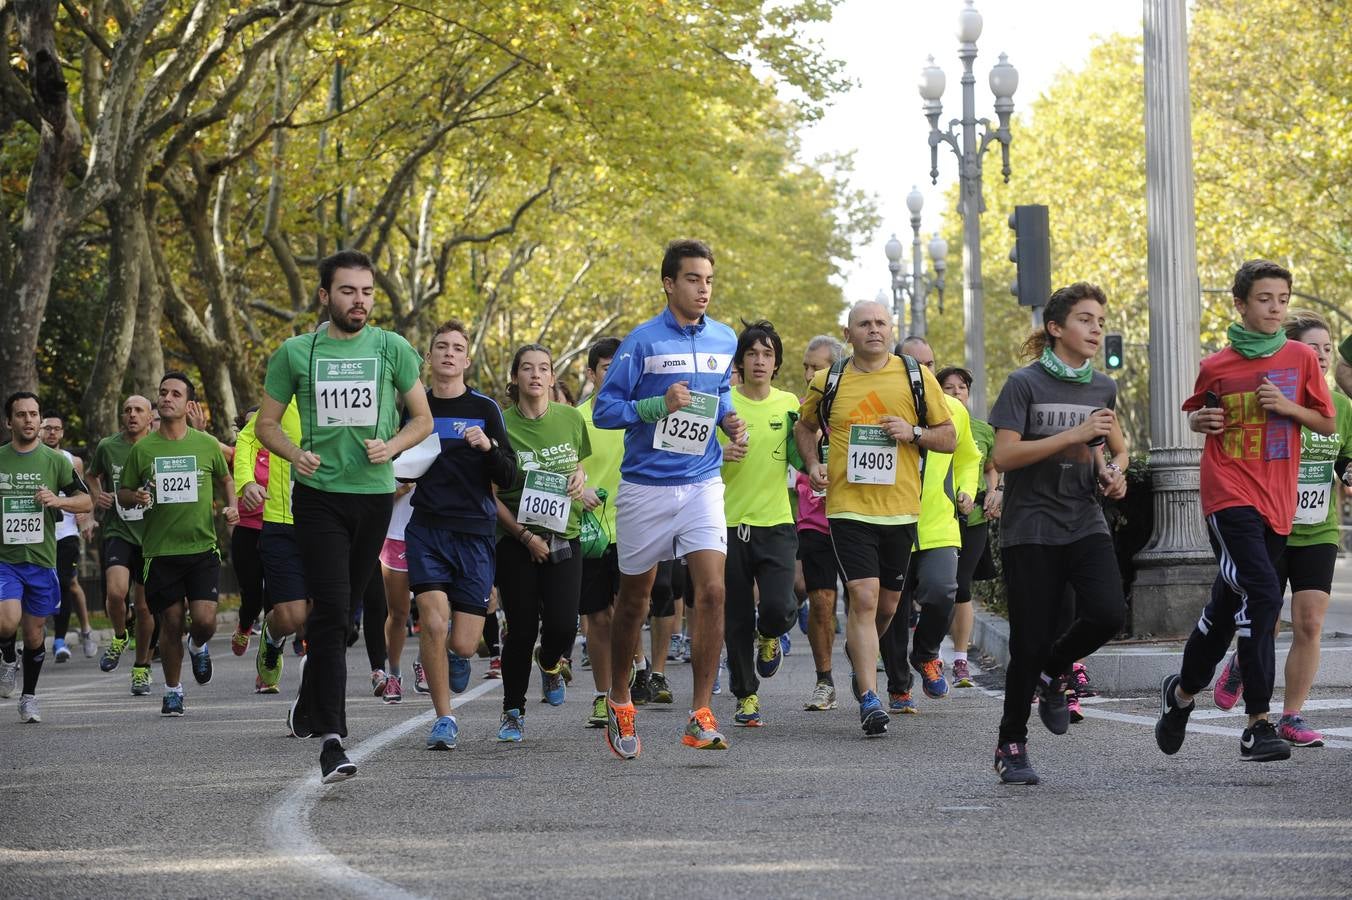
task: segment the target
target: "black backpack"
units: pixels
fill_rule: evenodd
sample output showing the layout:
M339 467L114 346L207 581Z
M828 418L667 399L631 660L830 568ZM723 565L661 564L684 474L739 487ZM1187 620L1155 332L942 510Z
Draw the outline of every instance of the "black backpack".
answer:
M841 379L846 368L851 362L852 357L842 359L834 363L828 373L825 383L822 397L818 405L817 419L822 426L822 434L818 443L819 457L822 448L829 440L829 424L831 407ZM926 400L923 379L918 361L909 355L898 353L897 355L904 363L908 376L917 417L917 425L924 427L928 425ZM919 473L922 490L927 451L923 448L917 447L919 454Z

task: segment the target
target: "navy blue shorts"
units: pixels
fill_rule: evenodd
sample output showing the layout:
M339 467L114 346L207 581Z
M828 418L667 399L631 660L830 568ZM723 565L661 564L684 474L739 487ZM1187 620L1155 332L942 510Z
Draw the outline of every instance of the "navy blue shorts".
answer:
M274 604L308 599L308 592L299 547L295 537L295 526L280 523L263 522L259 542L259 552L262 563L267 602L270 609Z
M494 537L433 528L410 522L405 531L406 555L410 587L415 596L430 591L439 591L447 595L451 609L486 617L494 577L496 552Z
M44 617L57 614L61 605L61 593L56 570L31 563L0 563L0 601L19 600L24 613L37 617Z

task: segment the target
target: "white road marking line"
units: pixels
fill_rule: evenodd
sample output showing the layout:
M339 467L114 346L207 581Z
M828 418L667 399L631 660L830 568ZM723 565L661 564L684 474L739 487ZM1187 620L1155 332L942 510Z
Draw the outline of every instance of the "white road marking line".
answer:
M1123 723L1149 725L1153 728L1157 720L1153 717L1113 712L1099 709L1083 709L1083 714L1087 717L1100 718ZM1190 720L1186 730L1190 734L1200 733L1239 739L1243 730L1239 728L1228 728L1212 725L1196 724ZM1352 742L1336 741L1326 741L1325 746L1333 748L1352 749Z
M332 786L323 784L318 771L298 779L285 789L265 818L264 829L267 845L285 862L306 868L313 874L342 887L344 892L364 897L418 900L419 895L413 894L394 884L351 867L324 848L312 833L309 824L310 815L319 798ZM435 710L426 710L365 740L348 751L349 758L358 765L391 743L435 718ZM453 698L456 709L500 686L501 680L483 682L465 693Z

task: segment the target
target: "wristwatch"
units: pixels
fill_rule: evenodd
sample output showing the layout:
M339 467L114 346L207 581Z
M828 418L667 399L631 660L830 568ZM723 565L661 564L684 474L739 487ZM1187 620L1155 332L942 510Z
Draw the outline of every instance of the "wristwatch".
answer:
M919 425L913 425L913 435L911 443L917 444L923 435L925 430Z

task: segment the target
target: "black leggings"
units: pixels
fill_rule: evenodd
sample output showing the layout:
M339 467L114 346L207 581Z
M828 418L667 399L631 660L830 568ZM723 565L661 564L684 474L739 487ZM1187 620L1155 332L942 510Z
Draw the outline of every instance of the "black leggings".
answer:
M1010 660L1007 670L1004 709L999 731L999 743L1026 741L1031 702L1040 674L1067 675L1074 662L1088 656L1117 634L1125 621L1126 609L1112 538L1105 534L1094 534L1064 546L1020 545L1002 548L1002 556L1009 600ZM1065 589L1073 586L1077 599L1074 619L1064 629Z
M237 629L244 630L254 623L264 608L264 575L259 546L261 530L236 525L231 538L230 559L240 590L241 601Z
M961 539L961 549L958 562L957 577L957 591L955 597L955 603L971 602L971 590L974 574L988 551L987 544L988 540L989 522L984 522L978 525L969 525L960 523Z
M374 572L378 571L378 554L383 544L393 504L393 494L356 494L321 491L297 482L292 491L296 533L309 593L313 601L304 629L308 649L296 711L299 721L314 734L335 733L346 737L345 700L347 676L346 641L351 610L356 596L366 588Z
M387 649L385 635L385 625L387 617L387 605L382 572L377 564L366 585L362 597L362 630L369 663L372 670L385 668ZM390 663L397 664L397 660Z
M576 638L582 567L581 543L576 539L570 540L571 558L555 563L535 563L526 547L514 537L504 537L497 543L496 570L501 606L506 616L506 633L502 646L503 709L524 711L536 638L540 637L540 663L551 668L569 652Z
M54 618L54 636L64 640L68 630L70 618L74 609L74 590L78 580L78 566L80 551L80 542L78 536L64 538L57 542L57 573L60 584L61 604Z

